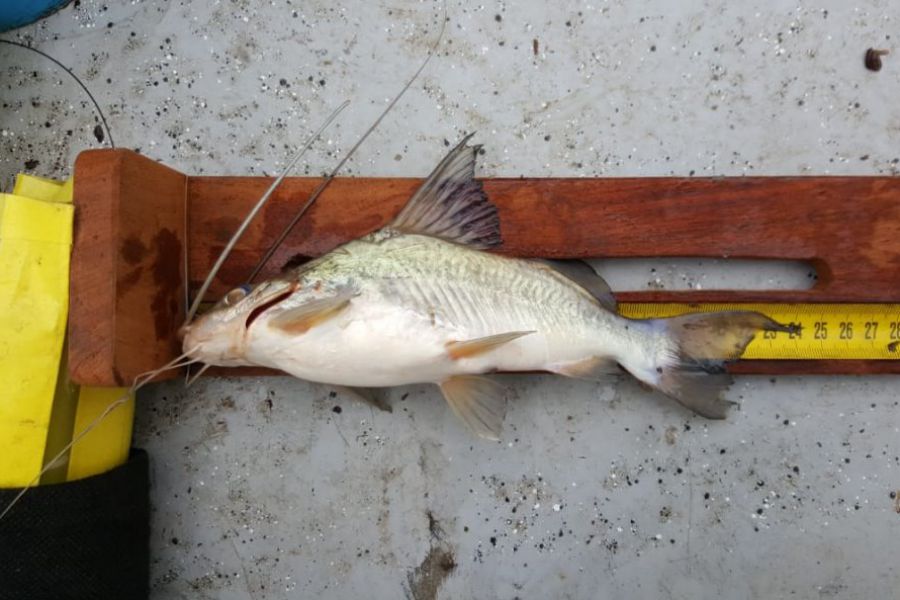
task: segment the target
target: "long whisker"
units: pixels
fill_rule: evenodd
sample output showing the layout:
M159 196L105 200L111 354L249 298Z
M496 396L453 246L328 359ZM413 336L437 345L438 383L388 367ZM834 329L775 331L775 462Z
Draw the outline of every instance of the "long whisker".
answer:
M190 323L195 315L212 281L229 255L231 251L256 215L261 209L281 182L319 136L349 104L349 100L343 102L309 138L284 169L279 176L270 186L242 222L218 257L197 294L187 314L185 324Z
M135 378L133 382L133 386L140 387L148 383L158 375L163 372L169 370L181 368L199 362L199 359L187 358L179 358L159 368L139 374Z
M192 365L203 362L198 358L193 358L179 363L181 367L187 367L185 371L187 378L189 378ZM185 354L192 354L201 348L201 345L196 345L193 349Z
M182 367L198 361L189 357L191 353L195 352L199 347L192 349L159 368L139 374L135 377L131 386L119 397L108 405L101 414L95 418L77 434L56 455L52 457L31 481L26 484L6 506L0 514L0 522L29 490L37 484L45 473L58 464L63 457L70 451L73 446L94 429L113 411L128 401L132 395L152 380L155 376L164 371Z
M159 372L173 367L183 361L192 362L196 360L189 357L190 355L200 349L200 346L198 345L183 353L157 369L155 369L138 374L137 378L151 373L155 374Z
M133 384L136 389L143 387L152 381L156 376L165 371L183 368L199 361L191 361L175 365L169 367L158 369L136 377Z
M353 155L359 147L379 125L417 79L435 54L444 36L447 20L447 7L446 0L444 0L442 24L438 36L421 65L400 91L392 100L376 120L359 139L324 180L320 184L306 202L296 214L269 248L257 264L247 279L247 282L252 282L259 274L305 213L332 181L343 166Z
M213 365L210 364L204 364L197 373L196 373L186 381L185 387L189 387L199 379L204 373L208 369Z
M54 456L38 474L24 487L20 491L4 509L0 514L0 522L4 518L7 513L13 508L27 491L38 483L43 474L55 465L73 446L98 425L111 412L129 400L132 394L135 390L129 387L129 390L107 406L105 410L97 417L93 420Z
M143 372L138 374L135 378L136 379L147 376L147 375L154 376L165 370L182 367L197 361L198 359L192 358L191 355L200 349L201 345L197 345L158 368Z

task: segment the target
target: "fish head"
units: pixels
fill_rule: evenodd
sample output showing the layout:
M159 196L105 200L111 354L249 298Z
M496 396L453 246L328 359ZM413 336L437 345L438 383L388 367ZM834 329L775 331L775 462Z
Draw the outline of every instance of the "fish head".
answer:
M270 280L254 287L243 285L231 290L212 308L181 329L179 333L182 338L182 351L190 357L206 364L222 366L245 366L253 364L246 357L249 340L248 331L253 322L264 312L278 304L292 295L296 286L290 282L281 280Z

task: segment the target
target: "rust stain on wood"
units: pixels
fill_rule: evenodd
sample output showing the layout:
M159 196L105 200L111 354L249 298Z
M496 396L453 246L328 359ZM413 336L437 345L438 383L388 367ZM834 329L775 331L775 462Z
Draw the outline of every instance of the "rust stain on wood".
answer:
M148 250L142 241L137 236L131 236L123 242L120 252L121 256L126 263L130 265L138 265L145 257Z
M126 293L139 283L143 270L143 266L138 266L125 275L119 278L119 293L124 294Z
M154 326L157 340L167 339L172 332L173 319L177 319L177 293L180 286L180 267L181 243L176 235L170 229L162 229L154 236L153 245L156 255L153 267L153 279L156 286L156 290L151 305L154 317Z

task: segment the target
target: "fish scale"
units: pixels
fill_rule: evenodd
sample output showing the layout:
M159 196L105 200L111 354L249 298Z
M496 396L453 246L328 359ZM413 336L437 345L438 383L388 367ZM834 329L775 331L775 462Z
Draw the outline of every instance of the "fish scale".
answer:
M479 253L431 239L413 240L403 237L383 242L397 247L350 247L347 267L357 260L367 265L358 267L369 278L380 280L383 293L389 296L403 294L419 311L438 310L452 323L485 335L498 330L516 330L537 326L549 329L589 316L595 321L598 316L594 304L577 289L566 289L540 270L494 255ZM406 279L411 283L403 285L397 283Z

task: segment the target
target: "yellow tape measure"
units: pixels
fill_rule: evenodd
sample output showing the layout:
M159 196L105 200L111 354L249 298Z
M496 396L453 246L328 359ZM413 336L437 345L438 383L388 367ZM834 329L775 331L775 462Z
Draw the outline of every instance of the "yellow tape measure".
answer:
M760 312L781 323L800 325L800 333L764 332L757 335L744 352L743 359L799 359L803 360L828 359L889 359L900 360L900 304L841 304L713 303L621 303L619 309L621 314L631 318L659 318L697 312L732 310L748 310Z

